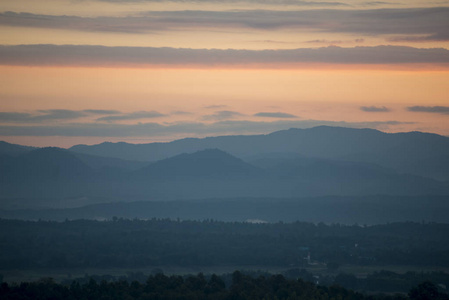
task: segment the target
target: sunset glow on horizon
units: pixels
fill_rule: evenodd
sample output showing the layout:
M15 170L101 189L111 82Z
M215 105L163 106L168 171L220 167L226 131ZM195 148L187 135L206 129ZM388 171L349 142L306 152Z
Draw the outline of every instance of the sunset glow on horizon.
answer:
M424 131L449 136L449 3L436 5L421 1L368 3L352 0L341 2L266 1L262 4L251 0L233 1L139 1L121 0L49 1L7 0L0 3L0 140L24 145L69 147L76 144L93 144L105 141L138 143L173 140L178 138L238 134L260 134L293 127L304 128L323 125L378 129L385 132Z

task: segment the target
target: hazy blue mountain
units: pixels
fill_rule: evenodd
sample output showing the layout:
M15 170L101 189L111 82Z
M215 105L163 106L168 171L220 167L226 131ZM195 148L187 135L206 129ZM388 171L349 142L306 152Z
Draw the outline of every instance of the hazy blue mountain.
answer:
M95 170L106 171L106 172L122 170L125 171L131 171L139 169L144 167L148 165L148 162L137 161L125 160L117 158L109 157L103 157L95 155L83 154L84 153L71 152L80 160L84 163L91 168Z
M265 135L229 136L209 137L200 139L194 138L182 139L167 143L132 144L122 143L104 143L92 146L78 145L71 148L72 151L97 155L149 161L155 161L184 153L189 153L206 149L218 148L238 157L246 157L259 154L276 153L296 153L306 156L329 158L334 158L357 153L374 153L396 147L402 143L402 139L394 139L395 134L387 134L373 129L359 129L323 126L306 129L293 129L278 131ZM449 146L449 139L442 137L447 140L446 146Z
M368 163L361 161L351 161L336 159L322 158L305 156L300 154L294 153L281 153L277 152L277 153L260 154L246 159L246 161L255 166L265 169L275 171L278 169L283 169L288 168L292 169L299 168L305 168L310 166L323 164L327 164L344 167L347 166L357 166L369 168L374 169L386 169L378 164L372 163Z
M143 161L147 162L152 161L156 161L170 156L161 157L147 153L148 149L144 146L149 144L131 144L123 142L111 143L113 142L105 142L100 144L94 145L76 145L68 149L74 152L87 154L96 156L107 157L119 158L125 160ZM163 144L161 143L154 143L150 144L153 149L158 149L158 144Z
M135 172L136 175L148 178L154 178L168 180L183 178L191 179L197 177L210 178L229 179L236 178L240 179L258 175L258 174L263 171L219 149L208 149L189 154L185 153L153 163Z
M18 156L9 158L6 163L0 165L2 197L47 197L65 195L74 195L78 193L82 193L83 188L88 182L96 177L95 172L69 151L65 149L49 147L30 151Z
M312 158L296 154L272 154L265 158L260 158L258 162L269 160L262 169L218 149L210 149L177 155L151 164L137 170L115 167L103 167L107 164L111 165L110 159L92 156L80 156L64 149L54 148L42 148L14 157L0 156L2 197L67 198L99 199L110 197L116 199L169 200L248 197L292 197L338 195L372 195L377 194L400 195L449 195L449 184L427 178L408 174L399 174L394 170L370 163L345 161L323 158ZM91 165L104 166L95 169ZM84 162L89 160L89 165Z
M129 173L128 184L129 192L137 192L161 199L186 199L222 197L237 197L241 196L254 197L288 197L334 195L366 195L379 194L404 195L449 194L449 185L428 178L407 174L399 174L394 170L370 163L344 161L328 159L310 158L294 155L284 155L284 159L274 158L270 161L271 165L263 168L258 168L218 149L211 149L188 154L183 154L154 163L142 169Z
M105 143L91 146L81 145L71 147L72 151L89 154L133 160L150 161L156 161L184 153L192 153L200 150L216 148L243 159L252 159L256 156L267 155L273 153L294 153L305 157L333 159L374 163L387 168L392 168L399 172L425 176L436 179L449 181L449 138L434 134L415 132L390 134L371 129L359 129L336 127L320 126L315 128L305 129L292 129L274 132L266 135L232 136L211 137L200 139L183 139L167 143L134 144L120 143Z
M99 169L110 168L114 169L114 168L126 170L135 170L143 167L149 164L141 161L126 160L110 157L104 157L93 155L85 154L71 151L69 152L73 154L89 167L99 170ZM16 157L26 153L34 151L40 148L19 145L8 143L0 140L0 162L6 160L11 161L12 157ZM63 150L68 152L66 149L58 148L59 150ZM48 150L43 151L47 152Z
M11 204L11 198L68 199L103 199L110 197L120 201L141 200L170 200L248 197L307 197L330 195L355 196L380 194L393 195L449 195L449 182L439 181L431 178L446 178L449 168L444 169L449 160L446 152L448 138L424 133L388 134L377 131L327 127L318 127L307 130L294 129L256 136L235 136L198 139L187 139L164 144L133 145L122 143L120 147L159 147L161 152L165 146L173 150L187 148L186 152L153 163L94 156L57 148L44 148L26 152L18 156L0 155L0 185L3 202ZM223 148L228 147L246 157L245 161L228 152L218 148L192 151L209 143L219 144Z
M33 147L18 145L9 143L2 141L0 141L0 155L4 155L15 156L31 151L36 149L38 148Z
M392 169L385 168L374 164L335 160L323 159L290 159L266 169L267 172L278 177L276 178L285 185L288 184L294 189L294 194L308 193L308 195L365 195L380 194L403 195L446 194L448 190L448 184L439 182L431 179L409 174L400 174Z
M76 177L82 177L92 173L91 169L68 150L59 148L50 147L48 148L43 148L27 152L12 159L10 164L11 168L7 172L12 175L17 176L22 179L27 178L31 178L34 180L43 180L50 179L54 180L61 179L72 179ZM4 169L2 173L6 173Z

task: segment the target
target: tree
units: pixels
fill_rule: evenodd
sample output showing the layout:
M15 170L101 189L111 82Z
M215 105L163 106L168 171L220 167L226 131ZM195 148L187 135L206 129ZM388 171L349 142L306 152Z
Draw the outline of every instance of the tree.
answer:
M411 289L409 293L409 296L411 300L444 300L449 299L448 295L441 293L438 291L438 287L436 285L429 281L425 281L416 287Z

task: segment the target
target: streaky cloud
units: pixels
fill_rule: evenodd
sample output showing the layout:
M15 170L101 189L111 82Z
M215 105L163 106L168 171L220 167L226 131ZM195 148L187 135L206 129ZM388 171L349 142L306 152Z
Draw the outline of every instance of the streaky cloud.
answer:
M231 119L244 115L240 113L235 111L222 110L224 111L218 111L213 114L209 115L206 115L202 117L202 120L208 121L212 121L223 120Z
M448 114L449 116L449 106L410 106L412 107L407 107L407 110L413 112L424 112L431 113Z
M370 6L387 5L398 4L396 3L391 2L375 1L368 1L370 2L365 2L361 4L363 5Z
M321 44L326 44L331 45L347 43L354 43L352 42L359 43L363 43L365 40L362 38L356 38L358 39L348 40L329 40L323 39L309 40L304 43Z
M320 40L310 40L305 42L308 43L313 43L330 44L340 44L344 42L341 40L328 40L322 39Z
M384 106L376 107L378 106L362 106L361 105L360 110L367 112L389 112L390 110L390 109Z
M98 118L97 121L103 121L110 122L128 120L136 120L141 119L156 118L165 116L167 116L156 111L139 111L137 112L136 112L125 114L109 116Z
M39 28L61 29L92 32L148 33L168 30L207 29L226 28L240 30L246 28L261 30L295 29L310 30L316 30L322 32L376 35L386 35L390 38L398 38L402 36L417 37L429 40L448 40L449 16L449 7L434 7L428 8L371 9L359 10L327 9L299 10L239 10L217 11L192 10L176 11L157 11L143 12L137 15L118 17L89 17L46 15L40 15L28 13L4 12L0 14L0 25Z
M291 6L347 6L347 4L342 2L328 1L310 1L288 0L98 0L102 2L119 3L140 3L145 2L150 3L154 2L158 3L165 2L196 3L204 4L213 3L248 3L257 4Z
M115 47L80 45L41 45L30 45L0 46L0 65L48 66L110 66L143 67L147 65L176 66L198 66L202 67L251 65L271 67L282 65L289 67L295 64L307 63L352 64L449 64L449 50L441 48L417 48L401 46L384 46L343 48L335 46L316 48L305 48L282 50L255 50L168 48L138 47Z
M88 113L92 114L107 115L111 115L120 114L121 112L117 110L110 110L92 109L87 109L82 111Z
M62 119L74 119L85 116L85 113L78 111L63 109L51 109L47 110L38 110L39 113L43 113L43 115L34 117L37 119L48 120L53 119L57 120Z
M33 119L33 116L32 115L28 113L8 112L0 112L0 122L16 122L18 123L29 122L32 117Z
M52 121L71 120L79 118L86 116L86 113L82 111L78 111L61 109L52 109L48 110L39 110L32 113L5 112L0 112L0 122L17 123L38 123Z
M259 117L277 118L298 118L295 115L281 112L261 112L254 114L254 116Z

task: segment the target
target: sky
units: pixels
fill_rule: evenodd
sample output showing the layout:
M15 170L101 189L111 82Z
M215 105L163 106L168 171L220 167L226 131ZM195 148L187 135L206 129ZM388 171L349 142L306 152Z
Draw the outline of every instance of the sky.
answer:
M68 147L78 144L97 144L105 141L139 143L169 141L181 138L241 134L262 134L289 128L306 128L322 125L377 129L386 132L423 131L449 136L449 0L406 0L391 1L331 0L327 1L269 0L1 0L0 5L0 140L23 145Z

